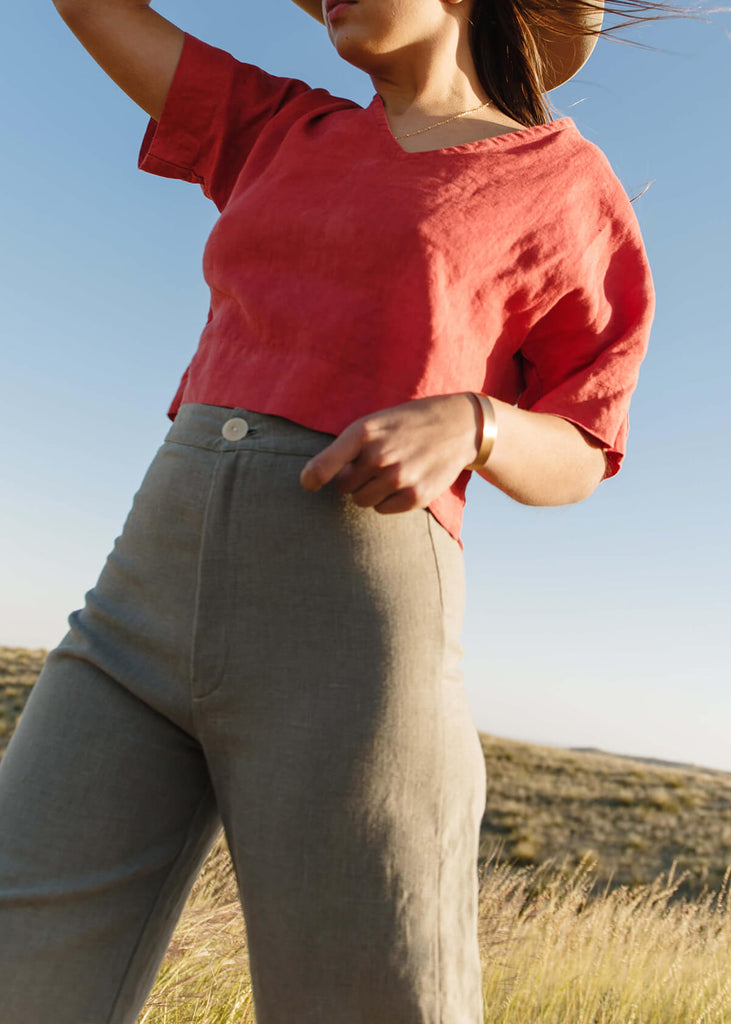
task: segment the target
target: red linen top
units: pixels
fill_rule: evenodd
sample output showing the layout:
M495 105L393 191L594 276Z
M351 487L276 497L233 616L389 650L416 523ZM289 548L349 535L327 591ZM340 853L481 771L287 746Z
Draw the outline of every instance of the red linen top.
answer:
M567 117L497 137L426 153L406 153L392 136L379 94L366 108L297 80L273 76L189 35L159 122L149 122L138 164L144 171L198 183L221 212L204 250L204 275L212 293L208 320L167 415L172 419L184 401L238 407L285 417L313 429L337 434L358 417L420 397L477 390L527 409L562 416L600 440L608 455L608 476L617 473L625 450L629 403L648 341L655 304L653 283L636 216L605 155ZM428 507L459 542L468 470Z

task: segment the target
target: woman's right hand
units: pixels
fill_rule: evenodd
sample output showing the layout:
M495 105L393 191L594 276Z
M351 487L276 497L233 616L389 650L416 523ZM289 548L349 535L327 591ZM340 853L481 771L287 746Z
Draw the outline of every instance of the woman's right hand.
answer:
M148 0L54 0L56 8L63 19L93 58L121 89L155 120L159 120L183 49L184 32L152 9Z

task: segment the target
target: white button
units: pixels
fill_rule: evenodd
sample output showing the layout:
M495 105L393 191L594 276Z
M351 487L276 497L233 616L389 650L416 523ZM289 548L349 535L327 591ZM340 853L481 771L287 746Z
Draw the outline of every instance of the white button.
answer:
M241 418L235 417L225 422L222 428L222 436L229 441L235 441L240 440L245 437L249 429L247 421Z

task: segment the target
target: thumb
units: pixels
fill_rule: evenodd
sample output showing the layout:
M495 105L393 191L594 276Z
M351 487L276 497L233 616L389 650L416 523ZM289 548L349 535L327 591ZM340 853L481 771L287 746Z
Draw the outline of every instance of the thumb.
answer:
M361 444L356 431L352 429L352 424L332 442L306 463L300 475L300 482L302 487L309 491L313 492L318 490L333 479L340 470L359 455L361 450Z

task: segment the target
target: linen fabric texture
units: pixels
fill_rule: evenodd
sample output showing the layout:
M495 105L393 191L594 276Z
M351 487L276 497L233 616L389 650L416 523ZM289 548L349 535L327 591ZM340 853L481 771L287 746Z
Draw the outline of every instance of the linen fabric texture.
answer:
M135 1024L195 876L223 821L245 913L258 1024L482 1024L482 1000L477 925L479 831L486 791L484 760L460 673L465 567L460 546L425 508L387 517L359 507L332 486L306 493L298 482L304 463L332 441L332 436L256 411L184 404L144 477L121 533L82 609L69 615L69 632L48 656L0 766L0 1024ZM249 430L240 440L228 441L221 430L230 418L244 418Z
M419 397L477 390L525 409L562 416L599 440L607 455L606 477L617 473L626 449L629 405L649 339L656 297L638 222L624 190L602 149L584 138L570 118L432 152L407 153L392 136L379 94L366 107L295 79L276 77L188 34L160 122L149 122L138 163L147 172L199 184L221 213L204 250L204 274L212 295L208 321L168 411L172 420L183 402L239 406L282 416L316 430L338 434L357 418ZM428 508L459 543L469 471L465 470Z

